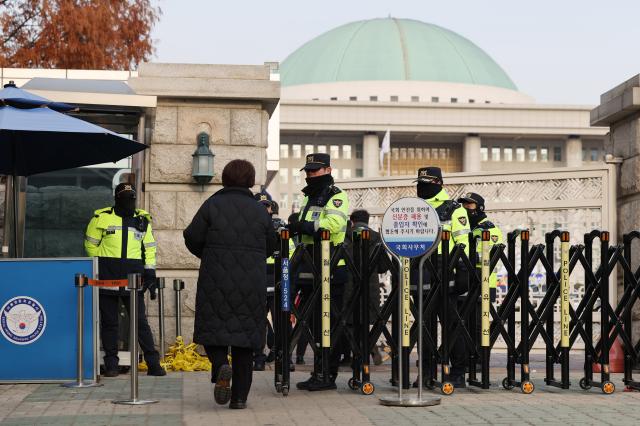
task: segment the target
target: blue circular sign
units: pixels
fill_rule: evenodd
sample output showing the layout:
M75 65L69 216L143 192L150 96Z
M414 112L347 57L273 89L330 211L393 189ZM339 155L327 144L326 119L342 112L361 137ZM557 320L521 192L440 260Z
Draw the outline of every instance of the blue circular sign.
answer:
M439 243L441 230L439 218L436 210L423 199L415 197L406 197L394 201L385 212L382 222L381 236L388 250L399 257L420 257L431 253Z

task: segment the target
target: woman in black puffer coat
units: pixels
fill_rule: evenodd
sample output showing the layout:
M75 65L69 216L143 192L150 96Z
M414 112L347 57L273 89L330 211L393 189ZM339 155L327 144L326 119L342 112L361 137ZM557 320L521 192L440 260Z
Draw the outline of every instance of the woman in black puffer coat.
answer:
M250 162L243 160L233 160L225 166L222 175L223 188L206 200L196 214L184 233L185 243L190 252L201 259L197 288L194 333L194 342L203 345L213 365L212 378L215 401L222 405L231 400L230 408L245 408L252 380L252 355L254 348L264 346L266 319L266 258L273 253L276 236L265 208L256 202L250 189L255 183L255 169ZM232 348L233 370L227 363L228 346Z

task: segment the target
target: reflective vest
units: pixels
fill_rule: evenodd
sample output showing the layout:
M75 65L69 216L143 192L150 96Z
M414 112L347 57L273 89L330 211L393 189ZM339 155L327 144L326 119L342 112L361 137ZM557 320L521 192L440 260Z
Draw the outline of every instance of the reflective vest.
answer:
M465 244L464 253L469 256L469 242L470 226L466 209L455 201L451 200L446 191L443 188L435 197L425 200L438 212L443 231L449 231L451 234L451 240L449 244L449 249L451 252L456 244ZM438 253L441 254L442 242L438 248Z
M94 211L94 216L89 223L86 232L84 244L87 255L91 257L97 257L144 260L144 269L156 269L156 250L157 244L152 234L151 217L149 213L140 209L136 209L133 217L125 219L128 223L127 228L123 227L123 218L115 214L113 207L110 207Z
M307 208L309 201L309 197L305 196L301 208L299 219L301 221L313 222L315 231L317 231L322 228L330 231L330 241L333 246L344 243L347 227L349 204L347 194L335 186L331 186L327 197L328 199L324 205L311 205ZM304 244L314 244L314 236L303 234L300 241ZM338 262L338 266L346 265L344 258ZM306 214L303 218L303 216L306 210Z
M477 267L480 268L482 259L482 246L481 248L482 231L488 230L490 233L489 248L491 249L495 244L499 244L503 242L503 235L501 229L486 218L479 222L477 226L473 229L472 234L476 242L477 258ZM497 284L497 271L494 269L490 276L490 288L496 288Z

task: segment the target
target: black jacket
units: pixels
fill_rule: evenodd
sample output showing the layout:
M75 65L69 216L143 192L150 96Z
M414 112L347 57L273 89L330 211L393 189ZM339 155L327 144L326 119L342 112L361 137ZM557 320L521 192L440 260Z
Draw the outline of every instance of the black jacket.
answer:
M205 201L184 233L185 243L190 252L201 259L197 288L194 333L194 342L205 345L234 346L246 348L260 348L264 346L266 322L266 283L265 264L267 256L272 254L275 243L275 235L270 218L265 208L256 201L249 189L225 187Z

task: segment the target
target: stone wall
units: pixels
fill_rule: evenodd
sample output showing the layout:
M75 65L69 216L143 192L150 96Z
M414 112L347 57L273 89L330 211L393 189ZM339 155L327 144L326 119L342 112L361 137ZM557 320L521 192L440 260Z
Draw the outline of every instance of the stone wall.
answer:
M637 75L607 92L601 95L600 105L591 112L591 126L608 126L610 130L609 137L605 141L605 149L610 161L618 164L617 204L618 220L617 227L618 241L622 242L623 235L635 230L640 230L640 79L640 75ZM633 310L633 331L636 340L640 335L640 303L637 302ZM632 257L632 266L634 270L640 266L640 242L636 241L633 246ZM623 295L623 282L619 276L618 283L618 296Z
M138 76L129 82L136 93L157 96L157 107L146 112L147 141L151 148L146 153L144 180L144 204L153 216L154 233L158 244L158 276L166 277L167 288L165 292L166 338L168 344L175 338L175 306L172 279L182 279L186 282L183 294L183 334L187 342L191 342L195 307L195 294L199 260L188 252L184 244L182 233L201 204L220 188L222 169L232 159L247 159L256 167L256 188L266 181L266 155L268 120L279 98L279 82L270 82L268 66L236 66L157 64L142 64ZM197 135L204 131L210 136L210 148L215 155L214 164L215 176L211 183L203 186L195 184L192 178L192 155L196 149ZM157 332L157 302L150 302L148 309L151 327Z

